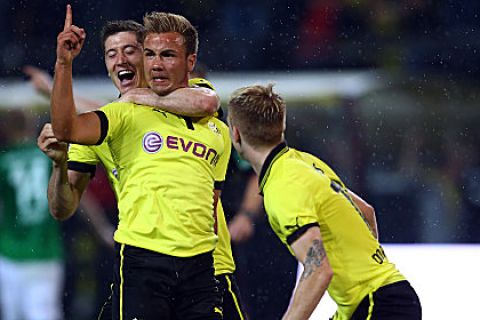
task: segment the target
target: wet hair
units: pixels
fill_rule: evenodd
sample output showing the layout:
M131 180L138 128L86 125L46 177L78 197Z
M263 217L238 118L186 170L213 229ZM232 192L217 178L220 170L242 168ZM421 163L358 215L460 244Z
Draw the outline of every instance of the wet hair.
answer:
M244 138L253 146L270 146L278 144L282 140L284 129L284 124L286 112L286 105L282 97L277 94L273 91L273 84L269 84L265 86L259 85L248 86L238 89L231 96L228 109L229 117L233 125L239 128Z
M100 34L102 49L102 51L105 51L105 43L107 38L118 33L123 32L135 32L138 43L142 43L143 39L144 27L139 23L135 21L131 20L116 20L114 21L110 21L105 24L102 29Z
M144 16L143 20L145 29L144 38L149 34L154 33L162 33L175 32L181 34L185 41L186 55L196 54L198 50L198 33L195 27L183 16L175 14L163 12L150 12Z

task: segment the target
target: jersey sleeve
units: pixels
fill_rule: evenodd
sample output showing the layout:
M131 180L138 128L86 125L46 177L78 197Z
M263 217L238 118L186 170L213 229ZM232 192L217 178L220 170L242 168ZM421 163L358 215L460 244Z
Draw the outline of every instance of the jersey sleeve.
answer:
M109 141L114 137L127 130L125 118L130 114L134 104L128 103L115 102L106 105L95 112L104 114L105 120L107 121L106 126L105 141ZM99 115L100 119L102 117Z
M93 176L95 173L96 165L100 162L96 152L94 151L92 146L80 145L74 144L70 144L68 152L68 169L71 170L80 172L89 173Z
M284 177L282 183L277 184L276 189L270 191L265 199L265 203L266 209L269 214L269 220L274 230L283 242L290 245L312 226L318 226L318 214L314 199L315 197L314 192L308 183L304 183L300 178L303 177L302 172L311 170L299 167L298 170L290 170L290 172L295 172L299 175L288 178ZM324 179L329 179L325 176Z
M226 178L226 174L231 153L231 142L227 125L220 126L221 133L224 141L224 150L219 159L214 170L215 186L216 189L221 189L220 185L222 185Z

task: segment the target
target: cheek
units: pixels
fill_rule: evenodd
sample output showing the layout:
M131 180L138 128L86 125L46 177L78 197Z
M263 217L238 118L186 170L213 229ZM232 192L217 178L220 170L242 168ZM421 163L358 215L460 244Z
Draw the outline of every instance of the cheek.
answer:
M106 69L109 74L113 72L113 70L114 64L108 61L105 62Z

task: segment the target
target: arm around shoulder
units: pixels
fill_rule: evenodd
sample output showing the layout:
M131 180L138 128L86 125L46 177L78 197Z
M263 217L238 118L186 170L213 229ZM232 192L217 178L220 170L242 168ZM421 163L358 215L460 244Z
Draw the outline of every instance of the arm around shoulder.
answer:
M212 116L218 109L220 105L220 100L215 91L205 88L195 87L197 88L180 88L164 96L159 96L150 89L146 88L139 88L130 90L117 101L123 102L130 102L138 104L156 107L162 110L181 115L195 117L199 117Z

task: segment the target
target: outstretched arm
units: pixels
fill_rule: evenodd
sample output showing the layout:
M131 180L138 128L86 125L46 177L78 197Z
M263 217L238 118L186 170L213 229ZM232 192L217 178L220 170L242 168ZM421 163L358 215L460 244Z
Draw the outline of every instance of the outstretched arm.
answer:
M246 241L252 237L254 233L254 222L263 212L262 208L263 200L259 193L258 183L258 179L256 175L252 173L249 177L244 193L242 202L239 210L235 215L229 225L229 231L233 242L240 243Z
M153 106L166 111L185 116L198 117L212 116L218 109L220 105L220 100L215 91L207 88L196 87L194 88L180 88L164 96L160 96L155 93L149 88L139 88L130 90L119 99L120 102L130 102L143 105Z
M298 261L304 265L304 270L293 297L292 303L282 319L285 320L307 320L311 315L328 287L333 275L323 244L319 227L315 226L309 228L306 232L291 245L292 248Z
M80 52L85 39L86 35L84 30L72 24L72 11L70 5L67 5L66 17L63 31L57 36L57 57L55 67L55 74L51 100L51 114L52 126L55 137L61 141L71 142L83 144L94 144L98 142L100 138L100 121L97 115L91 112L79 115L77 115L73 97L72 80L72 68L73 60Z

